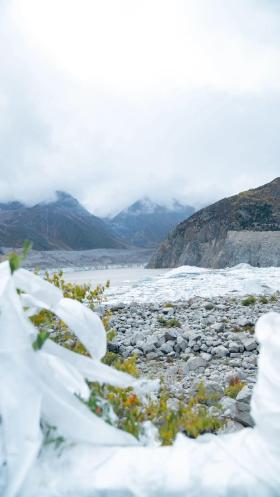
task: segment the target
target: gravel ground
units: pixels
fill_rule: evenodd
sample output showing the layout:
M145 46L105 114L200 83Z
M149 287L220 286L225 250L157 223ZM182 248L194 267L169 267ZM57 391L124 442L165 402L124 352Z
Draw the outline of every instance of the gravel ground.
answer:
M217 415L224 415L231 421L230 430L253 424L249 414L251 390L256 380L258 351L258 345L254 337L254 326L258 318L263 314L270 311L280 312L280 294L274 296L250 298L240 297L193 298L188 301L173 304L151 305L135 303L129 305L119 304L111 307L111 325L116 331L116 335L109 347L126 357L137 353L139 369L143 375L153 378L161 378L164 384L170 391L170 406L175 407L182 396L187 400L196 393L199 383L203 382L207 393L220 398L219 407L209 406L213 413L217 409ZM228 385L238 379L246 384L235 400L223 393Z
M119 265L124 266L136 264L145 264L148 262L153 250L151 249L134 249L97 249L78 251L66 251L62 250L46 251L38 251L32 250L25 261L23 262L23 266L30 269L37 267L41 269L73 268L77 269L100 268L114 265L118 266ZM0 248L4 254L10 253L14 249L3 247ZM16 251L20 253L22 251L18 250Z

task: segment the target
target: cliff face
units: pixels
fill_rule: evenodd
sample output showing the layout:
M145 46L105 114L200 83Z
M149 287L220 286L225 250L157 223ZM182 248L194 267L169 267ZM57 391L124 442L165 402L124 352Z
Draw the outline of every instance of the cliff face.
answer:
M207 267L220 268L244 262L257 266L280 265L280 177L270 183L255 189L222 200L199 211L178 226L168 237L159 248L150 261L149 267L175 267L183 265L193 265L201 267Z

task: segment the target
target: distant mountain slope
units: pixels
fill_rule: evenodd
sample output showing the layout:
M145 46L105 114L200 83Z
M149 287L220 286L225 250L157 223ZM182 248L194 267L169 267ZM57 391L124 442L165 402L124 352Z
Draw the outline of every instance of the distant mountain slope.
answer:
M269 266L280 266L280 177L265 185L222 200L199 211L178 226L161 245L149 263L149 267L175 267L183 265L191 265L203 267L212 267L216 268L230 266L244 262L252 265Z
M69 194L62 192L57 192L57 198L54 202L48 203L40 203L32 207L27 207L17 202L13 202L5 204L0 203L0 246L17 248L22 246L24 239L32 241L34 249L39 250L82 250L98 248L122 248L124 245L113 237L103 221L90 213L80 205L78 201Z
M171 207L166 207L153 202L147 197L136 202L113 218L107 221L114 234L125 242L138 247L155 247L167 236L168 232L176 226L180 222L190 216L194 212L194 208L190 206L185 206L175 201Z

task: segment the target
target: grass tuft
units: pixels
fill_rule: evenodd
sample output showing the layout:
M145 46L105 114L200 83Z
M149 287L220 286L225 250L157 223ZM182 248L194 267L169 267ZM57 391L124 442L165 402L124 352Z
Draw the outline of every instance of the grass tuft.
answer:
M255 296L249 296L247 297L243 300L242 300L241 304L244 306L248 306L253 305L255 304L257 300Z

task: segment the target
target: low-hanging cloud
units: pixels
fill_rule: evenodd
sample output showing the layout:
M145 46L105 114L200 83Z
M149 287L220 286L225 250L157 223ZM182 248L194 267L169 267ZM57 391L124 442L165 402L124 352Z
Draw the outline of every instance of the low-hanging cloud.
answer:
M139 2L124 0L79 0L36 2L32 0L12 0L0 6L0 200L18 199L30 204L53 196L56 189L65 190L76 196L93 212L103 215L116 211L145 195L166 203L175 197L197 206L279 177L280 86L280 14L276 2L231 0L227 2L200 0L154 0Z

